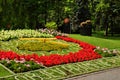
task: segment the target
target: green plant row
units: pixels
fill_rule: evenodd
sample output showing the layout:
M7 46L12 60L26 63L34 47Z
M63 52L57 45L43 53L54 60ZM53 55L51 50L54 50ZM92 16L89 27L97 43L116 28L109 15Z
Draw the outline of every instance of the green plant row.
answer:
M4 30L0 31L0 40L5 41L12 39L19 38L28 38L32 37L37 38L42 38L40 37L45 38L49 38L54 37L52 35L48 34L41 33L37 31L33 30L29 30L25 29L23 30Z
M88 61L81 62L75 63L73 63L61 65L56 66L43 69L40 69L32 71L19 74L14 75L9 77L4 77L5 80L18 80L16 79L23 80L27 80L27 79L31 80L35 79L36 80L59 80L75 76L84 74L98 71L112 68L119 67L120 65L120 56L116 56L114 57L110 57L99 59Z
M45 41L31 40L32 41L25 40L27 41L23 41L20 45L19 43L17 48L21 50L35 51L52 51L57 50L68 49L69 45L64 43L57 42L53 41Z

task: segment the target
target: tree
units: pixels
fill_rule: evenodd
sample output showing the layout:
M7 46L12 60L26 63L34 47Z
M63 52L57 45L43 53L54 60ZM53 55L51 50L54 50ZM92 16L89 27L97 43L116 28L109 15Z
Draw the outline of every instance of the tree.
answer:
M113 24L117 21L114 19L118 19L116 17L120 16L118 15L119 13L120 8L117 4L119 3L120 5L120 2L116 0L92 0L90 8L92 15L93 16L91 16L94 23L94 26L98 26L96 27L98 31L99 30L104 29L105 31L105 35L107 36L109 32L110 31L108 30L113 28L113 25L115 29L115 24Z

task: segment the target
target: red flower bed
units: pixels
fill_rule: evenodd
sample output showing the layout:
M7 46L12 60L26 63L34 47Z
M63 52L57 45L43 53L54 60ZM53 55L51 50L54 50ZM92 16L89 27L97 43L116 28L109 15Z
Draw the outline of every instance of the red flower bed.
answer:
M73 52L71 52L67 54L63 55L56 54L52 54L48 56L44 55L46 56L38 56L37 54L27 55L18 55L17 53L10 51L5 52L7 51L0 51L0 60L5 59L15 60L14 59L20 60L24 58L24 59L28 61L32 60L38 63L38 62L41 63L46 66L52 66L62 64L72 63L76 62L80 62L84 61L91 60L103 57L101 55L95 52L94 51L95 46L89 44L78 40L73 39L73 38L58 36L56 36L56 38L64 40L70 42L78 43L83 49L78 51L78 52L71 53Z
M57 39L61 39L67 41L68 42L72 42L77 43L84 49L92 49L92 50L96 48L96 46L94 46L85 42L78 40L72 39L74 38L60 36L56 36Z

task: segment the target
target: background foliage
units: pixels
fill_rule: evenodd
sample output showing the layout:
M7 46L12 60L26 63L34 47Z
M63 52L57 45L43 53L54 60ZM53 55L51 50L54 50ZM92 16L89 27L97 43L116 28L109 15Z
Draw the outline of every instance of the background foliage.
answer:
M31 28L29 29L43 28L47 22L51 22L52 21L56 23L58 27L62 25L64 18L69 17L71 22L72 29L76 31L77 30L80 23L89 19L92 20L94 30L106 30L105 35L107 35L110 30L112 34L115 32L119 33L120 31L119 32L120 22L119 24L120 18L120 14L119 16L120 10L120 2L117 0L0 0L0 29L16 29L21 28L19 29L27 28L25 29Z
M0 25L3 30L3 28L6 29L10 29L23 28L21 29L26 28L36 29L34 28L37 26L45 25L46 23L46 22L50 21L54 21L59 25L64 17L68 14L69 14L73 13L69 11L71 11L70 5L74 4L73 3L73 0L72 1L68 0L0 0L0 19L1 17L0 23L1 23Z

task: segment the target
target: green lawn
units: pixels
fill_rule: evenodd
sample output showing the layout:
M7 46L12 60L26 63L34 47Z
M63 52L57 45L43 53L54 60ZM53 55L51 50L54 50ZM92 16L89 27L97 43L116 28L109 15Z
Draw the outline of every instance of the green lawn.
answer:
M86 42L87 42L96 46L105 47L111 49L115 49L120 50L120 37L111 37L99 36L98 34L98 36L95 34L92 35L94 36L83 36L79 34L70 34L70 37Z
M2 77L12 75L12 73L11 73L7 70L0 64L0 77Z

